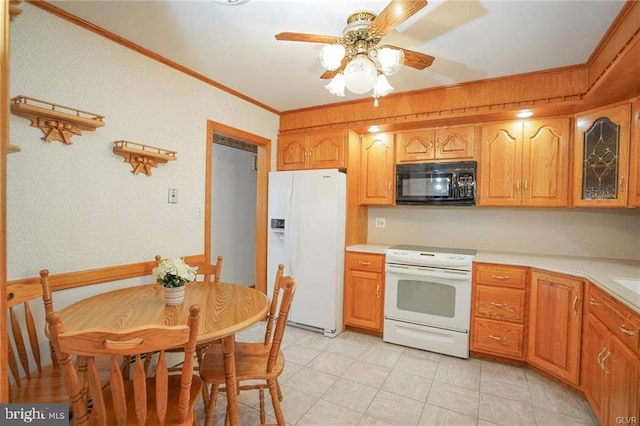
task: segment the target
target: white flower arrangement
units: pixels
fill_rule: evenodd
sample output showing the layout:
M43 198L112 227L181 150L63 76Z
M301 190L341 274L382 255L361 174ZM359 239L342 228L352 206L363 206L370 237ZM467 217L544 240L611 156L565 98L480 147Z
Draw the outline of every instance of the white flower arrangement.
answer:
M157 283L166 288L172 288L181 287L194 280L197 268L188 266L182 258L169 258L161 261L159 265L153 268L152 274L156 279Z

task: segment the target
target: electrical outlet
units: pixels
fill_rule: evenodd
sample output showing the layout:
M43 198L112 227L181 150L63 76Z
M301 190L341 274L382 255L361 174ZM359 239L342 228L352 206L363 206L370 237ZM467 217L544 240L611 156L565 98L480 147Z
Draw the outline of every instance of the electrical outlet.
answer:
M375 220L375 224L376 228L385 228L386 224L386 219L383 217L377 217Z
M178 201L177 196L178 198L178 193L177 189L173 188L169 188L168 193L168 203L173 204L177 204Z

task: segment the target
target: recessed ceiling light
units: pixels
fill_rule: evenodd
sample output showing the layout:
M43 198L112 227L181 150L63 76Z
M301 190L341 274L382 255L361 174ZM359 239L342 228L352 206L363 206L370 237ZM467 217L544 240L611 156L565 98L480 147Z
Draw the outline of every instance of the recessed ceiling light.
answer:
M522 110L516 114L516 117L521 118L527 118L532 116L533 114L533 112L529 110Z
M380 129L377 125L373 125L369 127L368 128L367 130L371 133L376 133L380 131Z
M219 4L234 6L236 5L240 5L248 2L250 0L210 0L212 1Z

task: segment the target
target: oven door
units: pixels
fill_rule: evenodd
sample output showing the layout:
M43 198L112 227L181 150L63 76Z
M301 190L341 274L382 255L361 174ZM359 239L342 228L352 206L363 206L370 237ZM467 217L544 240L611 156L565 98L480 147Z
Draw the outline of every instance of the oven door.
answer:
M415 171L407 172L397 171L396 202L400 204L429 204L431 201L436 203L449 200L455 200L456 196L455 179L454 173L450 172L431 172L423 171L419 172Z
M471 272L425 267L394 264L387 263L386 268L385 295L385 318L464 332L468 332L470 327L471 289Z

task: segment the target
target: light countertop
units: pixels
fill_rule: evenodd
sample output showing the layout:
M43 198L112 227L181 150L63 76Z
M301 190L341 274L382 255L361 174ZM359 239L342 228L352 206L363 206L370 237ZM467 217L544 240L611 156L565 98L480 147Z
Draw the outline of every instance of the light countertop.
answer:
M586 279L592 282L621 302L636 312L640 313L640 295L617 283L614 279L624 278L631 279L640 279L640 261L611 259L564 256L551 256L536 254L518 253L478 250L474 261L481 262L520 266L536 268L551 272L555 272ZM368 243L354 245L347 247L348 251L384 254L386 249L396 244L384 244Z

